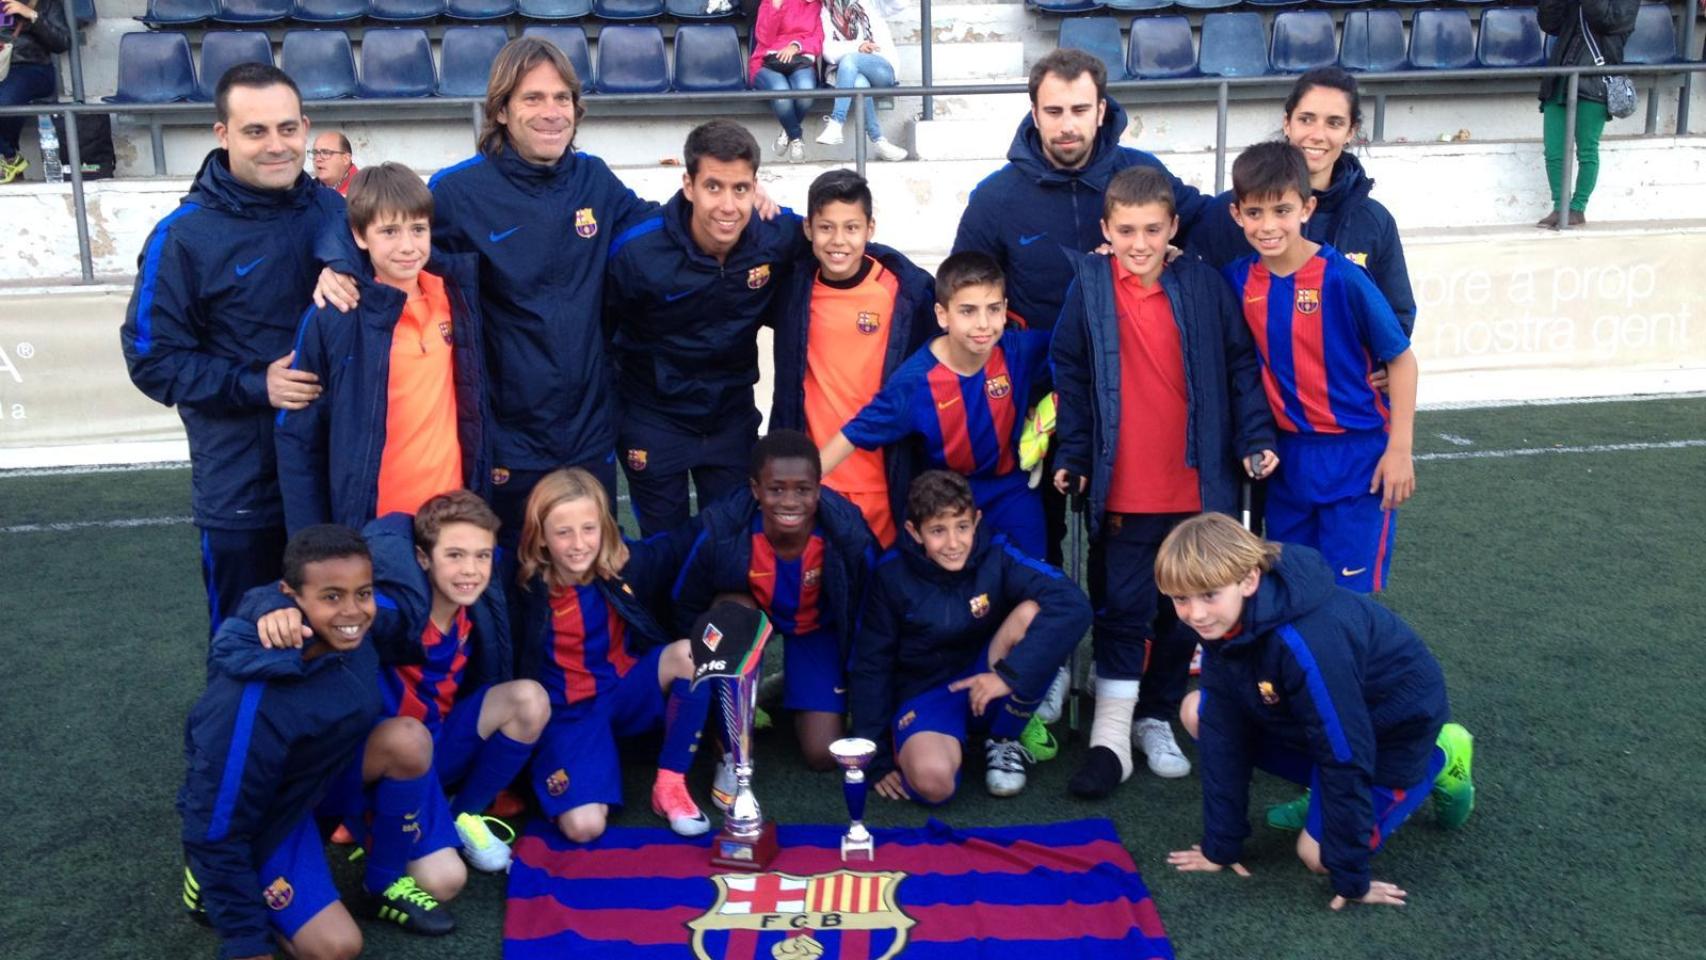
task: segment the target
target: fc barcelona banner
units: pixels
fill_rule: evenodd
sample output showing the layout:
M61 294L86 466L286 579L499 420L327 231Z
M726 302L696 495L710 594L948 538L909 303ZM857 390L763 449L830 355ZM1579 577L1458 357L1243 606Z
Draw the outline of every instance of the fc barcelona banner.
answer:
M840 826L780 826L780 851L767 873L722 873L709 865L709 837L682 839L664 829L614 828L592 845L571 844L546 822L536 822L516 845L509 881L504 953L506 960L589 957L629 960L929 960L1045 956L1047 960L1172 958L1173 953L1148 892L1109 820L1096 819L1035 826L956 830L932 819L924 828L876 830L876 860L845 863L839 857Z

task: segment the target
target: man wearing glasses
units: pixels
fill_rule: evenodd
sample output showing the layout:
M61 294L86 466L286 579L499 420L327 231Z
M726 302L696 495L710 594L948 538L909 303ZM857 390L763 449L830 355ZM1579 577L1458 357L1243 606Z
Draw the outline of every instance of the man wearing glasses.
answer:
M351 144L343 134L336 132L326 132L318 136L310 153L313 163L314 176L323 185L345 195L358 169L354 164Z

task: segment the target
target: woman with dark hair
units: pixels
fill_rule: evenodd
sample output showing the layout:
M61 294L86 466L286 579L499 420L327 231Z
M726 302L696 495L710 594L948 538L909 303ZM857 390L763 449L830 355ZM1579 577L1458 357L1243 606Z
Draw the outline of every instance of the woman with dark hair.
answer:
M1541 29L1556 40L1547 63L1552 66L1595 65L1595 48L1606 64L1622 64L1625 41L1634 28L1641 0L1539 0L1538 16ZM1579 81L1575 128L1577 167L1574 189L1568 203L1570 227L1585 224L1585 209L1598 178L1600 137L1609 118L1605 75L1582 75ZM1535 226L1557 229L1559 225L1558 203L1561 199L1568 77L1543 77L1539 93L1546 170L1553 207Z
M60 0L0 0L0 48L12 47L10 69L0 81L0 106L20 105L51 97L56 89L52 54L64 54L70 47L71 39ZM19 139L26 117L14 115L0 118L0 184L10 183L20 177L28 165L21 154Z

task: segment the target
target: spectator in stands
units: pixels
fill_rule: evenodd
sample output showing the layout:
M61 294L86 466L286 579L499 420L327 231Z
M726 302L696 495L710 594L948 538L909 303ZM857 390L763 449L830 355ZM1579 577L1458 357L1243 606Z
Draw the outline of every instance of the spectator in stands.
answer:
M749 61L749 76L754 89L777 90L809 90L817 87L817 60L822 54L825 33L820 15L822 4L817 0L761 0L752 33L752 51ZM803 124L812 103L811 99L778 99L770 103L783 130L774 143L775 152L795 164L804 161Z
M0 82L0 106L20 105L51 97L56 89L52 55L66 53L71 41L60 0L0 0L0 48L12 46L10 70ZM19 135L27 118L23 116L0 117L0 185L19 179L28 165L21 154Z
M855 88L892 87L897 84L894 41L886 21L876 10L867 8L861 0L825 0L822 4L823 53L826 83L843 90ZM876 114L874 100L867 98L865 102L865 129L880 158L891 161L904 160L908 152L885 138ZM815 139L821 145L838 145L844 142L843 128L852 100L842 96L835 101L832 113L826 117L824 131Z
M352 146L346 136L339 132L329 131L318 135L311 153L315 178L324 185L345 196L358 169L353 162Z
M1538 15L1542 31L1557 39L1548 62L1552 66L1594 65L1594 58L1584 27L1607 64L1622 64L1625 41L1633 30L1641 0L1539 0ZM1606 103L1606 84L1604 75L1582 75L1579 82L1575 130L1577 166L1574 190L1569 201L1568 224L1574 227L1585 223L1585 209L1598 179L1600 137L1609 118ZM1557 229L1559 223L1557 208L1562 191L1568 77L1544 77L1539 94L1543 123L1545 164L1553 207L1535 226Z

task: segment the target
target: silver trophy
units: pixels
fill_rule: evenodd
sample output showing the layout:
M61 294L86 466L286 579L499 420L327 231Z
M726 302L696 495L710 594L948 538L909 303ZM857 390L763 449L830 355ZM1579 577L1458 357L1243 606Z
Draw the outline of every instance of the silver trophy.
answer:
M696 623L691 645L695 668L695 683L715 679L736 776L735 794L712 850L712 864L729 869L764 870L777 851L776 825L766 822L751 785L753 770L753 731L756 715L762 653L773 631L768 619L762 612L735 603L718 603Z
M864 771L873 759L876 751L876 744L870 740L861 738L843 738L835 741L829 747L830 752L844 773L844 793L851 819L850 827L841 839L841 857L845 861L856 855L862 859L874 860L874 839L862 822L868 787Z

